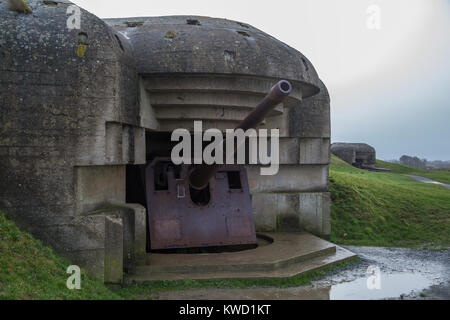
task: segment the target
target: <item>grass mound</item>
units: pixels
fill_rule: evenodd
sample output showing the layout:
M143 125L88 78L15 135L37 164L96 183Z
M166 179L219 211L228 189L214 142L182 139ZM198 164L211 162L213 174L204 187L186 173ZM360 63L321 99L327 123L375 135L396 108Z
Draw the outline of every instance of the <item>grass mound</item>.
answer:
M45 246L39 241L33 238L30 234L20 231L15 224L0 211L0 299L35 299L39 300L60 299L116 299L119 297L98 281L82 273L81 282L81 290L69 290L66 285L67 278L71 275L66 273L67 267L71 265L69 261L60 257L50 248Z
M428 245L450 245L450 190L440 186L418 182L403 174L415 174L425 176L422 171L404 166L379 162L377 166L393 169L392 173L369 172L352 167L343 161L333 156L330 167L330 189L332 196L332 231L331 240L336 243L362 245L413 247ZM443 171L428 175L436 174L443 181L450 180L450 173Z

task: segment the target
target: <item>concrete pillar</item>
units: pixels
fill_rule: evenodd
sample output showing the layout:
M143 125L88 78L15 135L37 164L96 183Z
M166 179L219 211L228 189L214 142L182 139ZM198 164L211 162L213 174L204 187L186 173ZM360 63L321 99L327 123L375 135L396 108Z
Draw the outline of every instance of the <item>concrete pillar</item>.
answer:
M124 239L123 224L121 217L117 216L105 216L105 242L104 265L104 283L109 284L121 284L123 281L123 267L124 263L123 250Z
M60 238L58 242L65 251L65 253L74 263L87 270L91 274L107 284L118 284L122 283L124 272L133 273L136 266L145 265L146 253L146 209L138 204L112 204L105 207L76 218L68 225L60 227ZM78 240L73 241L74 237Z

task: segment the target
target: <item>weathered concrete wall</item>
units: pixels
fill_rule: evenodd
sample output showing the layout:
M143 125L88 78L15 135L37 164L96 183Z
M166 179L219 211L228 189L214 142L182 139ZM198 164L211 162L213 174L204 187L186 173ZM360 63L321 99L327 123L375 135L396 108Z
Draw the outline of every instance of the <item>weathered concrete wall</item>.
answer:
M331 232L330 215L330 198L329 193L325 192L311 193L254 193L253 200L254 205L257 209L255 218L255 222L258 227L259 231L290 231L307 230L310 232L324 236L328 236Z
M75 181L75 197L76 213L81 214L96 210L112 203L125 203L126 199L126 192L125 188L126 184L126 170L125 166L89 166L85 167L74 167Z
M263 177L259 175L259 167L249 166L249 177L251 189L253 196L253 204L257 229L261 231L292 231L305 230L323 237L327 237L331 234L330 213L330 202L328 176L330 157L330 99L325 86L321 83L321 93L294 105L288 105L287 111L280 116L269 119L266 124L266 128L280 128L280 170L278 175L273 177L269 176Z
M145 148L145 134L140 122L138 103L138 77L131 48L125 38L111 29L103 21L82 9L80 30L67 28L68 16L66 12L70 1L56 1L56 5L47 5L40 1L30 0L29 4L34 14L24 15L7 10L5 2L0 2L0 174L2 182L0 186L0 209L10 214L20 226L62 253L103 278L105 247L105 217L84 217L85 210L98 209L110 202L124 203L124 164L145 163L145 157L139 149Z

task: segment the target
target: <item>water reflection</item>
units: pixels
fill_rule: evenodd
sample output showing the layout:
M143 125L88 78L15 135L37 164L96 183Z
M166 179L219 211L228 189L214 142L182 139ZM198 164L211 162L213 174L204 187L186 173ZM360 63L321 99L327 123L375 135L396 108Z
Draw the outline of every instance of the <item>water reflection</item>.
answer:
M398 273L394 274L381 274L380 290L369 290L367 284L368 277L362 277L352 281L339 283L331 286L309 287L279 288L226 289L208 289L179 292L165 292L160 294L159 299L166 300L207 300L211 299L216 300L366 300L379 299L398 298L403 294L408 294L412 291L420 292L432 285L431 281L420 274L414 273Z
M331 287L330 295L330 299L335 300L367 300L376 299L397 298L404 294L408 294L412 291L420 292L432 285L432 282L420 274L410 273L399 273L395 274L381 274L381 288L372 290L368 289L367 282L368 278L359 278L353 281L349 282L340 283Z

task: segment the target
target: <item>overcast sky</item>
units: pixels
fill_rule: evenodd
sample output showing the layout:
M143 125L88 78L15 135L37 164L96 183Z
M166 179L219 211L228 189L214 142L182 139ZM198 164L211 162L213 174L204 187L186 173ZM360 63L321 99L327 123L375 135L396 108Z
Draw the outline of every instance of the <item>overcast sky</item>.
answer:
M332 101L332 141L337 142L365 142L375 146L379 159L393 159L405 154L414 155L431 160L450 160L450 0L286 0L282 1L252 0L172 0L168 1L130 0L74 0L73 2L102 18L174 15L198 15L225 18L248 23L274 36L305 54L311 61L330 92Z

